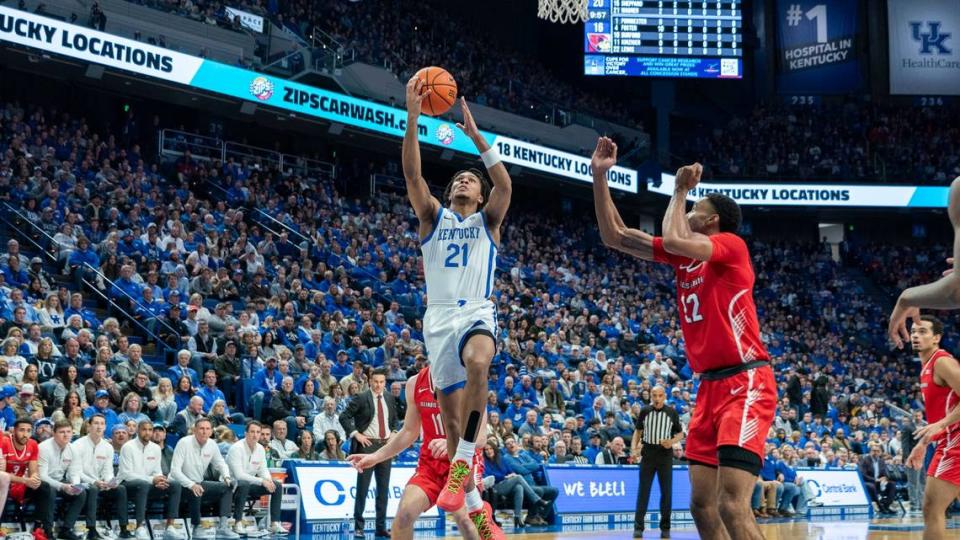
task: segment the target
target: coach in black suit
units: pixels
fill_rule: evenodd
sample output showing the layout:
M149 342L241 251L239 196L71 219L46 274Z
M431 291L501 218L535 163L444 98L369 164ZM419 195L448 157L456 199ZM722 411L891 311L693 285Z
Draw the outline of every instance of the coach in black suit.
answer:
M882 514L894 514L891 508L896 492L894 482L890 480L888 468L882 457L882 449L877 443L870 446L869 454L862 458L859 467L864 484L872 501L877 503L879 509Z
M386 389L386 370L381 368L374 371L369 381L370 389L353 397L344 412L340 414L340 421L345 432L351 439L351 454L370 454L385 445L391 434L398 429L399 418L396 400ZM355 538L363 538L364 524L363 516L366 498L371 482L371 477L375 472L377 489L376 506L376 536L390 538L386 526L386 513L391 465L391 461L385 461L357 475L357 494L354 511L355 527Z

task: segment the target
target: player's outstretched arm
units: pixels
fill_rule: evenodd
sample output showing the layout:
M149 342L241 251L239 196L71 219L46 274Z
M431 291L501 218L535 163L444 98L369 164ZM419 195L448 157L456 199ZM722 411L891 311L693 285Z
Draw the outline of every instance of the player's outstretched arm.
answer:
M463 121L457 125L473 142L479 152L493 184L489 197L483 210L487 225L495 240L499 242L499 229L505 217L511 201L512 191L512 181L496 150L492 150L489 144L480 132L464 97L460 96L461 109L463 116Z
M686 199L688 192L698 184L702 171L702 166L698 163L679 168L677 173L674 193L669 204L663 220L663 247L668 253L703 261L709 260L713 251L713 245L708 236L701 233L696 233L691 229L686 216Z
M600 137L591 161L591 165L593 176L593 188L595 207L601 238L605 246L634 256L646 260L653 260L653 236L637 229L631 229L626 227L612 199L607 180L607 173L616 164L617 154L617 146L609 137Z
M429 89L421 94L423 82L415 76L408 81L406 88L407 123L402 146L402 165L407 187L408 197L420 222L420 228L421 238L427 236L431 230L435 218L440 206L439 201L431 195L428 185L422 174L418 134L418 124L417 120L421 113L421 105L424 98L431 93Z
M414 391L418 375L407 380L405 391L406 401L408 405L401 430L389 439L386 445L371 454L355 454L348 456L347 460L361 472L366 469L384 461L391 459L412 445L420 435L420 417L414 401Z
M910 339L906 326L907 318L915 322L919 320L919 309L960 309L960 272L953 271L948 273L936 282L907 289L901 294L891 315L888 330L889 337L898 348L902 348L904 343ZM949 193L948 212L954 231L953 262L955 270L960 269L957 264L960 259L960 176L952 182Z

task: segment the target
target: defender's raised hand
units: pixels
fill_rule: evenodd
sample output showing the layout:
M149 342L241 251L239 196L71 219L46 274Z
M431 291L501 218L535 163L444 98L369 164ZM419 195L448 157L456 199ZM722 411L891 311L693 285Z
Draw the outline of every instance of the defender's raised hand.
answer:
M617 146L610 137L599 137L597 144L591 160L591 166L594 172L598 172L604 174L617 164Z

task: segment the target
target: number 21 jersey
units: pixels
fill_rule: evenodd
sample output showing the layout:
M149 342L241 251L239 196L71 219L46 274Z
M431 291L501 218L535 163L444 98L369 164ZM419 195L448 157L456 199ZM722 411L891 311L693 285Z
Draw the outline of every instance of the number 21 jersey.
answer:
M668 253L664 250L662 237L653 238L654 261L671 264L676 271L677 299L687 357L694 372L712 371L758 360L769 360L769 355L760 339L759 326L753 295L755 276L747 247L743 239L733 233L720 233L709 237L714 247L709 261L701 261Z
M440 207L432 232L421 243L428 304L453 304L487 299L492 295L496 262L497 248L490 235L482 211L463 218L451 210Z

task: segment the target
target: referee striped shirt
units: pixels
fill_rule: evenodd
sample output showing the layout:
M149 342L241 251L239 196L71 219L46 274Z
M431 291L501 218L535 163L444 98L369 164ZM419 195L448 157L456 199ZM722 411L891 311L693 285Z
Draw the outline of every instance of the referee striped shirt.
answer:
M650 405L643 408L637 417L635 428L641 432L641 440L645 451L649 448L657 448L669 453L673 450L664 448L659 444L665 439L670 439L682 431L681 423L678 414L674 408L666 404L659 410Z

